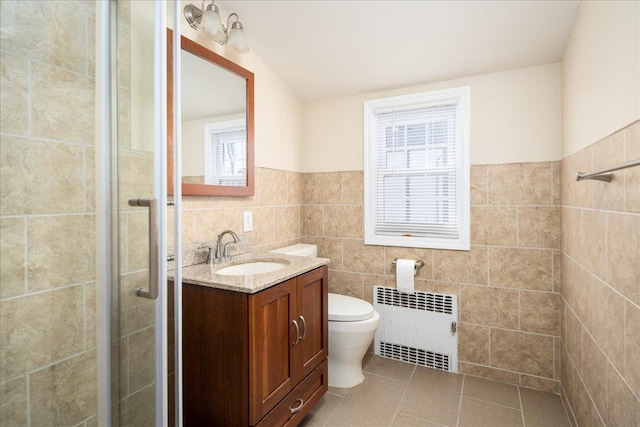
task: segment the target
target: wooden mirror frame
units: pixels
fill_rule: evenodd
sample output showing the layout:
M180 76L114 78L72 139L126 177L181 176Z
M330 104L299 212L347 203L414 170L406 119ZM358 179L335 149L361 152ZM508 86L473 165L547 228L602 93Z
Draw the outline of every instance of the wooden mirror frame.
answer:
M232 186L201 184L182 184L182 196L254 196L254 74L231 61L215 53L203 46L181 35L181 48L220 67L245 79L246 83L246 136L247 140L246 155L246 186ZM173 196L174 190L173 182L174 174L173 136L173 55L172 30L167 28L167 47L168 51L167 60L167 98L168 102L167 115L167 142L168 148L167 171L167 180L168 194Z

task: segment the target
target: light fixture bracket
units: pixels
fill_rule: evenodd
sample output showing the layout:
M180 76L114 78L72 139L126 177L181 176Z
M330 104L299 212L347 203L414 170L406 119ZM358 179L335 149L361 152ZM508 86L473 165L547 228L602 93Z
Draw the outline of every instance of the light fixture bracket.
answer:
M185 6L183 10L185 18L189 24L193 29L197 29L201 21L202 16L204 12L196 6L190 4Z

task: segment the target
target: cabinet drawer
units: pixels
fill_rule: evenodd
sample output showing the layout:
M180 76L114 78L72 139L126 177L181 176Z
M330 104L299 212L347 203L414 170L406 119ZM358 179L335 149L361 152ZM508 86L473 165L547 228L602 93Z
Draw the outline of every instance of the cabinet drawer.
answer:
M297 425L325 393L328 389L327 370L327 360L325 360L316 368L276 406L255 426L258 427L278 427L283 426L292 427Z

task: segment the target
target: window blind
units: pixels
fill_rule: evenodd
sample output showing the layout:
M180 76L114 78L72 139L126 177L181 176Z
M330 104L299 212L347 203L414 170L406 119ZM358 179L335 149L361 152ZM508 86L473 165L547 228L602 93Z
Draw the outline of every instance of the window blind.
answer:
M422 236L434 236L450 238L458 238L457 186L458 142L456 104L445 104L400 110L382 111L375 113L373 133L374 155L374 217L376 234Z
M208 144L207 157L205 160L205 183L219 185L244 185L246 164L246 132L243 126L221 130L209 131L208 136Z
M365 243L403 246L469 249L468 162L468 87L451 90L381 99L365 102L366 151L365 170Z

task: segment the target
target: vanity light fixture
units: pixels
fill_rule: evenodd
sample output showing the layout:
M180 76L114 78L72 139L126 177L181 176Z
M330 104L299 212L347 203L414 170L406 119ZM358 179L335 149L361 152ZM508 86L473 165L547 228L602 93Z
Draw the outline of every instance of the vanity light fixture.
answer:
M205 1L202 0L202 10L191 4L184 7L184 15L187 21L192 28L197 29L199 34L212 39L222 45L231 46L237 53L246 53L251 50L247 44L242 24L239 21L239 17L236 13L232 13L228 16L226 27L222 22L218 7L215 5L213 0L205 7ZM235 20L230 22L233 17Z

